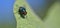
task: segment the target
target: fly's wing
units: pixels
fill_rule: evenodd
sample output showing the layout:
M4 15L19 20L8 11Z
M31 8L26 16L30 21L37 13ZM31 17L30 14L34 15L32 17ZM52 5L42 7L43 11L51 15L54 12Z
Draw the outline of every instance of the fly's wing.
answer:
M13 9L14 13L17 23L17 28L45 28L43 21L40 19L42 18L40 18L32 11L31 7L27 4L26 0L16 0L16 1L14 5L14 11ZM18 13L19 6L20 8L21 6L25 7L27 12L26 18L24 19L21 17L20 16Z

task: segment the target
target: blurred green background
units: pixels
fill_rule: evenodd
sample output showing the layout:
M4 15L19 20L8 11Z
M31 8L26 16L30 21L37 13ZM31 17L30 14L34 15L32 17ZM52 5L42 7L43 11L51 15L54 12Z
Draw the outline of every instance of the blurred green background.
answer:
M36 14L40 17L41 17L41 20L42 18L47 28L60 28L60 0L27 0L28 3ZM0 0L0 28L16 28L16 22L15 18L13 14L13 6L15 2L15 0Z

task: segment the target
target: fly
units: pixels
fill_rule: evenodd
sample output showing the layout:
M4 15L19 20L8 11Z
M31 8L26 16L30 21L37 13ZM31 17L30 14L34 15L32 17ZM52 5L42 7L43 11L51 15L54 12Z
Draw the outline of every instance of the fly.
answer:
M19 7L19 11L18 11L21 17L24 18L25 18L26 14L27 16L26 8L22 7Z

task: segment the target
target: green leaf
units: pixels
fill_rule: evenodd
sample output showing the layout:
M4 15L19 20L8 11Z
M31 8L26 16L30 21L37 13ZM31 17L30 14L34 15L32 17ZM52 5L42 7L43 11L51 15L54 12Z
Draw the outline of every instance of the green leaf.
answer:
M40 18L34 13L32 9L28 4L26 1L27 0L16 0L15 4L14 5L14 13L17 23L17 28L45 28L45 26L42 20L40 19L42 18ZM26 18L24 20L18 13L19 7L25 7L27 12Z

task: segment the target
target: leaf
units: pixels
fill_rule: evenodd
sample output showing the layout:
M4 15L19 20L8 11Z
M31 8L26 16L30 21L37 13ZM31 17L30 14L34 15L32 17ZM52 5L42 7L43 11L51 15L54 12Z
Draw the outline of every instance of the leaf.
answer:
M14 13L17 23L17 28L45 28L45 26L42 20L40 19L42 18L40 18L34 13L32 9L26 1L27 0L16 0L15 4L14 5ZM21 6L26 8L27 14L25 19L22 18L18 13L19 7L21 7ZM16 7L16 5L17 5L17 6Z

